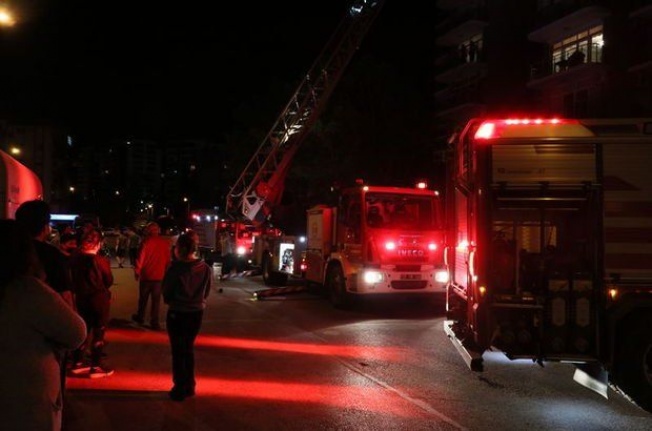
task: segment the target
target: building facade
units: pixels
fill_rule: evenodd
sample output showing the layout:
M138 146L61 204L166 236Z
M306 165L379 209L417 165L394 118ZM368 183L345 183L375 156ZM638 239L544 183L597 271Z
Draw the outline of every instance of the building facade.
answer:
M652 3L648 0L526 0L519 1L492 0L437 0L439 18L436 30L439 53L435 66L435 109L436 137L440 141L470 118L481 115L532 115L578 117L635 117L652 116Z

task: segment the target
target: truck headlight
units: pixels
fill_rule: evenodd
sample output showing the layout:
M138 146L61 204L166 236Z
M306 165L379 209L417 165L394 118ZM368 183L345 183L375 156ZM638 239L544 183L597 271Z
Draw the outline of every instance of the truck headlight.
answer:
M440 270L435 273L435 281L441 283L447 283L449 280L449 276L448 271L442 270Z
M383 273L379 271L373 270L366 270L363 275L363 279L366 284L376 284L382 282L384 278Z

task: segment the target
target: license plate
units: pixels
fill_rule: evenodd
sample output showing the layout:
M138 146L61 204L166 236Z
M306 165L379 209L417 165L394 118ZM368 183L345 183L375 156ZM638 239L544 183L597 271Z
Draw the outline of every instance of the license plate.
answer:
M421 274L400 274L400 280L421 280Z

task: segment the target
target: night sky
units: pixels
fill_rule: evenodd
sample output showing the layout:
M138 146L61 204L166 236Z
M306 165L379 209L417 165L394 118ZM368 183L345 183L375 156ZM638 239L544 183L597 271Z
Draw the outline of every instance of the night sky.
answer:
M156 2L135 0L106 2L80 1L15 0L11 5L17 12L19 21L14 28L0 30L0 78L4 81L0 109L5 117L48 119L64 124L77 134L85 136L125 135L150 137L220 138L234 128L234 112L257 111L258 127L269 128L299 82L335 29L350 2L342 0L251 2ZM422 10L409 10L409 5L422 3L400 0L387 0L384 9L355 58L372 56L401 69L401 78L424 83L423 69L432 58L417 58L425 45L430 46L433 42L422 37L426 27L435 21Z

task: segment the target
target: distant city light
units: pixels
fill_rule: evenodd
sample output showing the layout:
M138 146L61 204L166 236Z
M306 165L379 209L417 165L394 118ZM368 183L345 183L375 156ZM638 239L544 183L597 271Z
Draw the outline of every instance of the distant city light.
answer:
M10 149L10 153L13 155L20 155L21 153L21 149L18 147L12 146Z
M67 138L67 145L69 146L73 146L73 141L72 137L68 135Z
M69 189L70 192L73 193L75 192L75 188L74 186L70 186Z

